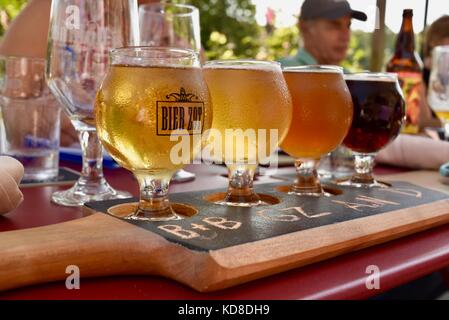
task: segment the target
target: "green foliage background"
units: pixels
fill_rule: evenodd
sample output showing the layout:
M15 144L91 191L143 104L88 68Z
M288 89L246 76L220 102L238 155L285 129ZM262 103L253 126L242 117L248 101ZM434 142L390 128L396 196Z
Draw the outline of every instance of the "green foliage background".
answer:
M3 34L8 27L13 18L18 15L18 14L22 8L26 5L27 1L28 0L0 0L0 36L3 35Z
M207 58L212 59L251 58L277 60L283 57L296 54L300 43L300 35L297 27L276 28L270 32L265 28L258 25L255 19L255 7L250 0L174 0L175 3L190 4L200 8L202 45L205 49ZM354 71L369 70L370 66L371 44L372 34L354 30L347 59L343 62L343 66L348 70ZM396 35L387 29L386 34L386 51L385 58L388 59L392 54Z
M200 9L202 43L208 59L255 58L263 60L276 60L286 56L295 54L300 44L300 35L296 26L271 30L260 26L256 23L255 16L256 9L250 0L171 0L174 2L194 5ZM348 57L342 65L349 70L368 70L369 66L371 50L371 34L355 30L352 37ZM11 21L26 4L27 0L0 0L0 36L4 33ZM387 29L386 58L390 57L396 36Z

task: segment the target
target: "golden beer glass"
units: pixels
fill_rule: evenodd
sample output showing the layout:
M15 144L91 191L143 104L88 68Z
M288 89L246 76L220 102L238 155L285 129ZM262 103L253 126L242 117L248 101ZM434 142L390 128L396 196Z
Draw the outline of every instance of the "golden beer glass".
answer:
M95 110L97 129L103 145L119 164L133 173L138 181L140 188L140 200L135 211L125 217L131 219L161 221L176 219L180 216L174 211L168 200L169 181L174 173L192 160L201 149L201 137L204 130L210 127L212 119L211 107L209 94L196 53L192 50L161 47L132 47L113 50L111 54L111 67L97 95Z
M271 62L251 60L231 60L227 61L210 61L204 67L204 75L210 91L214 109L214 116L209 141L216 146L217 140L221 142L217 157L228 166L229 185L225 198L215 203L231 206L251 207L266 204L253 189L253 179L258 163L269 161L270 154L284 138L288 130L291 120L291 98L279 64L275 62Z
M284 68L283 72L291 94L293 103L293 117L289 132L281 145L282 149L296 159L295 165L297 173L297 177L289 193L304 196L323 196L323 189L317 175L317 169L320 158L337 148L345 137L351 125L353 113L353 107L350 93L343 77L343 69L336 66L303 66Z

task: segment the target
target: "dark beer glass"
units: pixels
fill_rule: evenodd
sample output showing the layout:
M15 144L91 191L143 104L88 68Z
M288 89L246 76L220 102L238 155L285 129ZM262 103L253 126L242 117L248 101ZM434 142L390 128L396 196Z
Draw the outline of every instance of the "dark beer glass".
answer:
M339 183L343 185L348 185L356 187L387 187L387 185L377 181L373 178L372 173L376 153L397 137L401 130L402 125L405 119L405 104L402 92L396 74L386 73L360 73L358 74L350 74L345 76L346 83L350 91L352 97L354 108L353 120L349 132L344 140L343 145L352 150L355 155L355 173L350 180Z

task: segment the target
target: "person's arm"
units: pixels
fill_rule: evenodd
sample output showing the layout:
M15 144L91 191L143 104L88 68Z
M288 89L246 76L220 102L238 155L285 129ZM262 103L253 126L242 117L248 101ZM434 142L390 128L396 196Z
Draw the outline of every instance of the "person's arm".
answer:
M47 45L51 0L30 0L30 2L14 20L8 29L0 45L0 54L8 56L17 56L26 57L45 58L46 56Z
M28 4L16 18L12 23L0 44L0 54L10 56L34 57L39 58L46 58L47 42L49 25L51 2L53 0L31 0ZM139 0L138 3L143 4L157 2L156 0Z

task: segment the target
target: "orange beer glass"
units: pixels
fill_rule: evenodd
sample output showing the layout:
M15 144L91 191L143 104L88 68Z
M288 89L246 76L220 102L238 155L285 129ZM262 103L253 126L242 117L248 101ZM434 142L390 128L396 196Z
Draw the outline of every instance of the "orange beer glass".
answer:
M281 146L284 151L297 159L295 163L297 174L297 178L290 189L290 193L300 195L321 196L323 191L317 175L317 167L321 157L337 148L345 137L352 123L353 107L351 96L343 76L342 68L335 66L303 66L284 68L283 73L292 96L293 110L292 122L288 133Z

